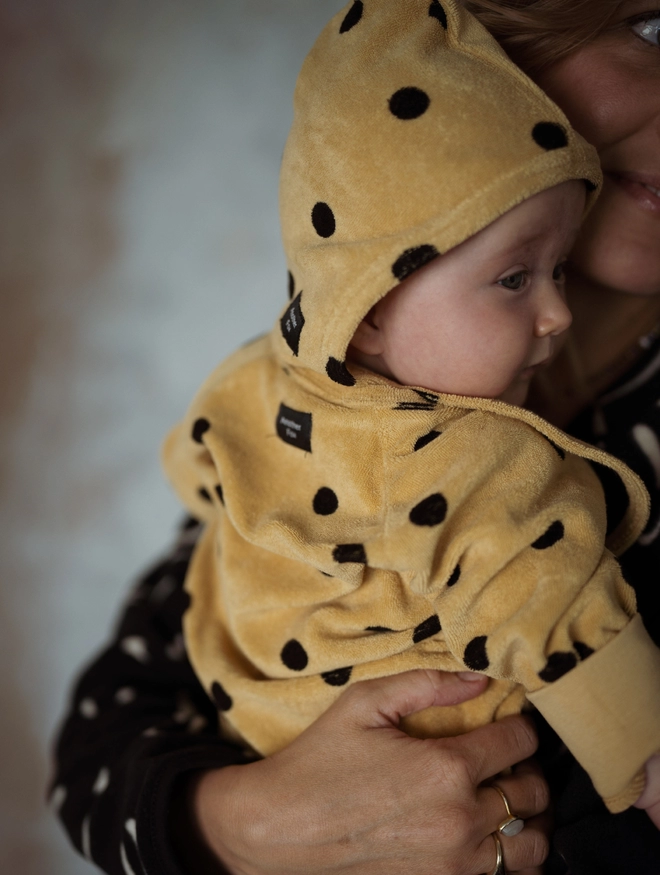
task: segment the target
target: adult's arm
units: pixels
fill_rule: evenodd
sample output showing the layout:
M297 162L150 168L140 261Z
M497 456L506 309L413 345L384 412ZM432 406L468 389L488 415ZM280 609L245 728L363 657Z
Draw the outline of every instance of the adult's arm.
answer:
M287 749L264 761L252 762L242 749L218 737L216 712L187 661L181 635L181 617L186 605L183 581L197 531L193 528L186 531L174 552L139 583L119 624L114 640L81 676L56 744L56 769L50 797L75 847L109 875L203 875L207 872L260 873L380 873L410 871L454 875L491 871L495 859L491 833L503 817L502 803L494 790L477 787L481 781L533 753L535 736L522 717L455 739L419 742L396 730L398 715L427 704L455 703L479 692L485 682L423 672L355 685L328 713ZM546 786L530 766L524 766L501 782L518 813L529 818L547 807ZM510 872L541 863L548 843L537 822L531 821L522 835L504 842Z
M111 643L82 674L73 692L71 703L56 740L54 774L50 792L51 803L76 849L109 875L142 875L183 875L173 849L168 820L171 804L187 774L249 761L242 749L218 737L216 710L201 687L185 655L180 622L187 601L182 584L199 527L192 526L184 530L173 552L138 583L128 602Z

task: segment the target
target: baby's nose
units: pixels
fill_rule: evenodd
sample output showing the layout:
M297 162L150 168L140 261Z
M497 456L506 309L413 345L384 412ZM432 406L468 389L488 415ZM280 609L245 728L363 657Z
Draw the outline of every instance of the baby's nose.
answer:
M552 282L552 287L547 289L546 294L544 294L537 318L536 327L536 334L540 337L548 335L556 336L566 331L572 322L572 315L563 296Z

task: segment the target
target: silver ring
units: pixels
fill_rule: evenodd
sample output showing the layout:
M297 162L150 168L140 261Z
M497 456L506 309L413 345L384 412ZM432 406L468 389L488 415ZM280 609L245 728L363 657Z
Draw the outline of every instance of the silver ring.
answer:
M495 867L491 874L492 875L507 875L504 864L503 853L501 843L497 832L493 832L492 836L495 842L497 858Z
M498 832L508 837L512 837L517 835L524 829L525 823L521 817L512 813L507 799L502 789L496 783L491 783L492 788L498 792L502 799L506 808L507 816L498 826Z

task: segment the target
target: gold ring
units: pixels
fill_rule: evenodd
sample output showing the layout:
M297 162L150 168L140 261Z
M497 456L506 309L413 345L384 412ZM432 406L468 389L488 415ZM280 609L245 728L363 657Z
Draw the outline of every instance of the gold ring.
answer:
M517 835L523 830L525 823L523 819L517 815L513 814L511 810L507 799L502 789L496 783L491 783L492 788L498 792L502 799L506 808L507 816L498 826L498 832L508 837L512 837Z
M495 842L497 858L495 867L491 874L492 875L507 875L504 864L502 846L497 832L493 832L492 836Z

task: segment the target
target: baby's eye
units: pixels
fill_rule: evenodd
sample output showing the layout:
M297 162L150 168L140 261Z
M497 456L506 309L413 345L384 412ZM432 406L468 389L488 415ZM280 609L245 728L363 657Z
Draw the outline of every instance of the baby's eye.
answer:
M632 24L631 28L640 38L657 47L660 47L660 13L654 13L652 17L647 17L643 19L639 19Z
M508 289L516 291L521 289L525 284L528 275L523 270L518 272L514 273L507 277L498 281L499 284Z
M553 271L553 280L558 283L561 283L565 281L565 274L566 262L563 262L555 267Z

